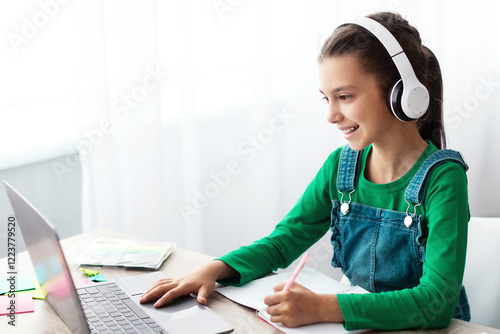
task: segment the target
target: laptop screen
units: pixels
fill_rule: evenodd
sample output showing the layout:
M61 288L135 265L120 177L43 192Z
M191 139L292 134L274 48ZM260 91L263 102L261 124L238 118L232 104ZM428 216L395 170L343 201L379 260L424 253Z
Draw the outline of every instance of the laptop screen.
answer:
M48 302L73 333L89 333L88 326L83 313L73 282L72 278L59 242L59 239L54 227L39 211L20 194L7 183L3 180L9 200L13 209L30 257L37 279Z

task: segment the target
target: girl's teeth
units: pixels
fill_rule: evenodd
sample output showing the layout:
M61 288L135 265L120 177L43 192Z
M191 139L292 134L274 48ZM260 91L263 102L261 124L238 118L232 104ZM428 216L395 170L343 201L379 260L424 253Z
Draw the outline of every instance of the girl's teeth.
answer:
M357 127L352 127L352 128L344 130L343 132L346 133L346 134L351 132L355 130Z

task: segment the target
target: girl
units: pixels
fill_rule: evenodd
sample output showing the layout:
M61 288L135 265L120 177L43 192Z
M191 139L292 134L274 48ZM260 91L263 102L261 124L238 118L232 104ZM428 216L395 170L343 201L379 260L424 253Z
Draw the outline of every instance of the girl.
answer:
M345 24L336 29L323 45L318 59L319 67L320 89L328 106L328 121L342 131L349 145L333 151L293 208L269 236L227 254L183 277L158 281L142 296L141 303L163 294L154 305L158 307L181 295L195 293L200 303L205 304L217 281L223 284L240 285L277 269L286 267L331 229L334 252L332 265L340 268L353 285L358 285L373 293L366 294L326 295L316 294L296 283L287 291L281 291L285 283L274 287L275 293L264 298L271 320L292 327L318 322L343 322L347 329L368 328L393 330L416 327L447 327L453 317L465 320L470 320L467 298L462 285L466 253L467 225L470 218L467 193L466 164L456 152L446 149L442 115L442 80L439 64L433 53L422 44L418 31L398 14L384 12L367 16L383 25L398 40L418 79L429 92L408 103L413 107L423 106L424 115L415 120L407 116L397 97L398 85L393 89L401 76L385 45L374 34L358 24ZM420 100L430 99L429 106Z

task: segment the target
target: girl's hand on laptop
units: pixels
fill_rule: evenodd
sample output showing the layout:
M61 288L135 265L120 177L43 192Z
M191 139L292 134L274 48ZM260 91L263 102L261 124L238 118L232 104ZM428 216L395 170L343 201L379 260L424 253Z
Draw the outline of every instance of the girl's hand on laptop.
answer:
M186 275L175 278L169 278L160 280L156 282L141 296L140 303L145 303L156 299L161 296L154 304L155 307L160 307L178 297L191 294L192 293L197 295L197 301L202 304L207 305L207 297L211 294L215 287L215 280L227 278L237 275L237 272L231 267L222 261L217 260L207 263L196 270Z

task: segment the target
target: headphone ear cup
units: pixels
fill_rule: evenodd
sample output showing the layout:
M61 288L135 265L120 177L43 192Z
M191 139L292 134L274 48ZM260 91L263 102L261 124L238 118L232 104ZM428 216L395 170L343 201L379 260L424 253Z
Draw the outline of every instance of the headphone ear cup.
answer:
M401 102L403 90L403 83L402 79L400 79L390 86L387 95L386 102L387 100L387 105L392 114L397 118L402 121L408 121L413 120L407 116L404 112L402 108Z

